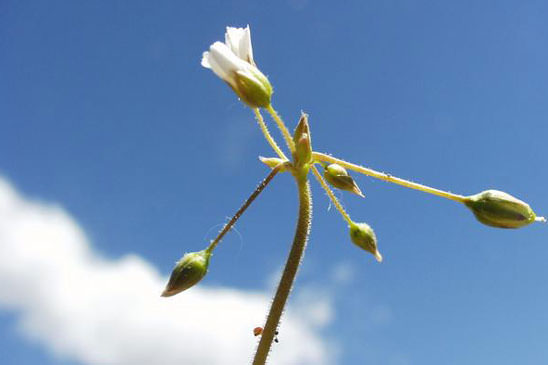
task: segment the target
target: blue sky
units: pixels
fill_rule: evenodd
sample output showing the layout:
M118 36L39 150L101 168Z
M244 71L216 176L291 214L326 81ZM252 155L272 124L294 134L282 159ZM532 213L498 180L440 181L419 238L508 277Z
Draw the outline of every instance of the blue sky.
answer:
M314 149L462 195L492 188L503 190L530 203L537 213L548 215L546 156L548 131L548 6L547 2L358 1L335 4L329 1L290 0L278 2L239 1L181 2L68 2L1 2L0 18L0 179L13 206L63 210L62 224L80 229L84 238L75 235L101 262L115 265L131 254L160 283L183 252L200 250L268 172L256 157L273 155L249 112L226 85L199 64L202 53L215 41L223 38L225 26L251 26L255 60L274 86L273 104L292 128L303 110L309 113ZM346 225L329 203L321 188L313 181L315 211L310 242L292 299L295 322L274 351L305 356L291 350L293 333L301 333L329 355L328 364L486 364L544 363L548 357L545 344L548 340L547 226L536 224L513 232L481 226L466 209L455 203L365 177L355 176L367 199L338 193L353 219L367 222L376 230L384 262L380 264L350 243ZM237 224L238 234L229 234L218 248L200 290L176 297L180 306L195 295L212 310L236 317L234 308L214 307L219 291L230 290L241 299L256 294L267 299L287 253L297 207L295 183L285 175L278 176ZM72 342L71 330L35 335L43 294L33 308L24 303L21 296L0 296L0 357L5 364L79 364L100 362ZM31 278L11 287L19 276L0 271L1 291L32 293ZM221 343L239 330L238 324L209 324ZM0 228L4 259L16 257L9 234L14 226ZM54 345L55 334L67 337L66 346ZM24 239L16 247L30 256ZM69 269L62 273L71 276L71 262L59 261ZM318 315L306 319L307 309Z

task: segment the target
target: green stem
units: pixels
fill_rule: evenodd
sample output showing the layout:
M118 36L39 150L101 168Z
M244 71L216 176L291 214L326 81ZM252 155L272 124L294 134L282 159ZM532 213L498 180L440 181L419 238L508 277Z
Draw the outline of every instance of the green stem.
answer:
M269 105L266 109L270 114L278 126L279 129L282 134L291 153L295 152L295 144L291 135L285 124L282 119L276 111L272 106L273 105Z
M253 108L254 113L261 130L264 136L267 141L278 155L281 159L285 160L289 160L288 159L281 149L279 147L269 132L267 127L261 114L258 108Z
M306 174L306 170L301 174L296 176L299 195L299 212L296 230L293 242L283 273L270 309L254 359L253 365L261 365L265 364L282 314L305 250L310 229L312 208L312 200L309 183Z
M227 232L230 231L236 222L250 205L265 188L281 169L284 164L279 164L264 178L258 186L248 198L242 205L231 219L223 228L219 233L215 239L211 242L207 249L207 251L211 253L215 248Z
M328 196L331 200L335 207L337 209L349 226L353 224L353 222L350 217L336 197L321 175L318 171L314 165L311 168L316 178L320 184L326 192Z
M462 203L466 200L464 196L441 190L396 177L386 173L380 172L336 158L329 155L317 152L313 152L313 159L318 162L323 161L321 162L335 163L347 168L358 172L384 181L394 183L409 188L421 191Z

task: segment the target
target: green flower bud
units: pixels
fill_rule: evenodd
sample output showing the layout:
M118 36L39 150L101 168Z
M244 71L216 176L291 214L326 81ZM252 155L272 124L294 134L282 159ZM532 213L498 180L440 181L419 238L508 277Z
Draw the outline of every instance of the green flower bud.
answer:
M372 229L368 224L364 223L352 223L350 226L350 235L352 242L361 248L373 254L378 262L382 262L382 256L378 250L377 245L376 235Z
M360 189L351 176L350 176L345 168L337 164L330 164L324 166L324 176L328 183L334 187L342 190L349 191L358 195L364 198L364 196Z
M295 129L293 138L296 145L301 138L303 134L308 134L309 137L310 135L310 131L308 121L308 114L304 113L301 113L301 116L297 125Z
M302 113L301 117L295 130L293 137L296 151L294 157L296 167L297 166L303 166L310 163L312 160L312 152L310 132L308 121L308 114Z
M544 217L537 217L528 204L504 192L495 190L487 190L478 194L467 197L464 202L467 207L471 209L477 219L482 223L489 226L501 228L519 228L527 225L535 221L545 221Z
M304 133L296 144L295 160L296 166L303 166L310 163L312 160L312 153L311 142L308 134Z
M208 250L191 253L187 253L177 262L175 267L173 270L167 285L161 296L166 297L172 296L181 292L197 284L206 274L208 269L209 261L211 254Z

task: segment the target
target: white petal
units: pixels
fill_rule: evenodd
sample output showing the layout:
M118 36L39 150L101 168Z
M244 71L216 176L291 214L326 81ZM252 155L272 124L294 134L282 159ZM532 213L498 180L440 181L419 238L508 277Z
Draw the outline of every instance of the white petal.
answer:
M245 28L241 28L227 27L225 35L225 43L233 52L237 56L241 59L249 63L254 65L252 51L249 25Z
M225 37L225 43L235 54L239 56L239 48L240 40L243 36L244 29L242 28L228 27L226 28Z
M240 59L224 44L220 42L215 42L210 48L208 54L207 61L214 73L227 82L231 82L234 73L239 70L244 70L251 66Z
M204 52L202 57L201 64L203 67L211 69L211 66L209 62L209 52L205 51L207 52Z
M253 65L255 65L253 57L251 38L249 25L247 25L247 27L243 30L245 30L244 35L240 41L240 47L239 49L240 53L240 57L248 62Z

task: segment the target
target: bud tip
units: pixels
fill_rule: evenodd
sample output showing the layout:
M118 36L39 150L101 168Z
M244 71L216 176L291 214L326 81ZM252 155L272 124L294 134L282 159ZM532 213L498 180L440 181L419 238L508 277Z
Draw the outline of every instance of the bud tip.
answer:
M376 251L374 255L376 260L377 260L377 262L381 263L383 260L383 258L379 251Z
M545 217L538 217L538 215L535 219L535 221L543 223L546 223L547 221Z

